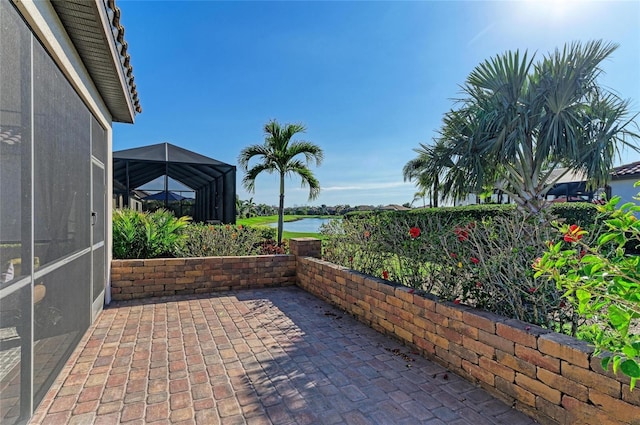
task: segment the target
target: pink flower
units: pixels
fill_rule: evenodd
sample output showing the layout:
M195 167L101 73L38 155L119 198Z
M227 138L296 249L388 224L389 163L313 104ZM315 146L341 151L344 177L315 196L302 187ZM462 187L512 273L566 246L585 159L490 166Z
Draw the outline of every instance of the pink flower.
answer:
M472 263L477 264L481 261L478 258L472 257L470 259Z
M450 253L450 257L455 259L456 257L457 259L457 254L453 253Z
M478 288L480 288L484 285L480 282L476 282L476 287Z
M535 259L532 265L533 270L534 269L538 269L542 260L543 259L539 257Z

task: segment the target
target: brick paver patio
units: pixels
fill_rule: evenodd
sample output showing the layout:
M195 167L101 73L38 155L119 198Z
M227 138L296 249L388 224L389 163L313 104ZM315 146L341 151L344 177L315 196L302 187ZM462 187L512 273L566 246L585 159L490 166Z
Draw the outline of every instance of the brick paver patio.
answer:
M502 424L517 425L534 424L533 420L438 365L410 352L408 348L378 333L296 287L230 292L198 297L179 297L119 303L105 310L87 334L32 419L32 424L255 424L448 424L463 425Z

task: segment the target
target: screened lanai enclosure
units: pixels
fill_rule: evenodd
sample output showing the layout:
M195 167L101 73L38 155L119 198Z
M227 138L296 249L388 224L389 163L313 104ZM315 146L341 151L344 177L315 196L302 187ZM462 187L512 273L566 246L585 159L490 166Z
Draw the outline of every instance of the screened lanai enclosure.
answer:
M109 269L111 250L109 235L111 210L108 203L113 122L133 123L136 112L141 112L123 28L119 20L120 12L112 0L13 1L0 0L0 425L23 425L27 423L84 335L109 300Z
M192 212L192 219L197 222L224 223L235 223L236 167L168 143L161 143L153 145L114 152L113 161L114 197L122 199L125 207L130 207L133 191L157 179L164 177L162 192L166 194L165 207L170 201L169 177L194 190L195 202Z

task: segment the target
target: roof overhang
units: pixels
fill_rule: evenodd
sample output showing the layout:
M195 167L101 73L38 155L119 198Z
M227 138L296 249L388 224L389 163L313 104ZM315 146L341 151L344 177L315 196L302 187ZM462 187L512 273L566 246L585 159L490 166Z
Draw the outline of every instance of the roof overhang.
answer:
M115 122L133 123L136 112L141 112L138 96L126 43L124 39L124 29L120 24L120 11L115 5L114 0L52 0L51 4L54 9L85 66L98 91L103 99Z

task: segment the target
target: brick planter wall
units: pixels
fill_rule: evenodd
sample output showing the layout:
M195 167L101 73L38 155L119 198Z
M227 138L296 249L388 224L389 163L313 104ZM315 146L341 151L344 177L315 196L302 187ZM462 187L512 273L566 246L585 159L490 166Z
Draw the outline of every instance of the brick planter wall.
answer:
M135 260L112 260L111 288L112 300L120 300L186 294L194 294L220 291L290 285L296 284L296 263L294 255L273 255L271 256L221 257L163 259Z
M480 385L495 395L535 418L543 424L640 424L640 386L630 393L629 379L601 370L600 359L591 355L592 350L581 341L515 320L456 304L431 300L410 292L409 288L393 285L388 282L310 257L297 257L297 282L300 287L352 314L359 320L379 331L397 338L456 373Z

